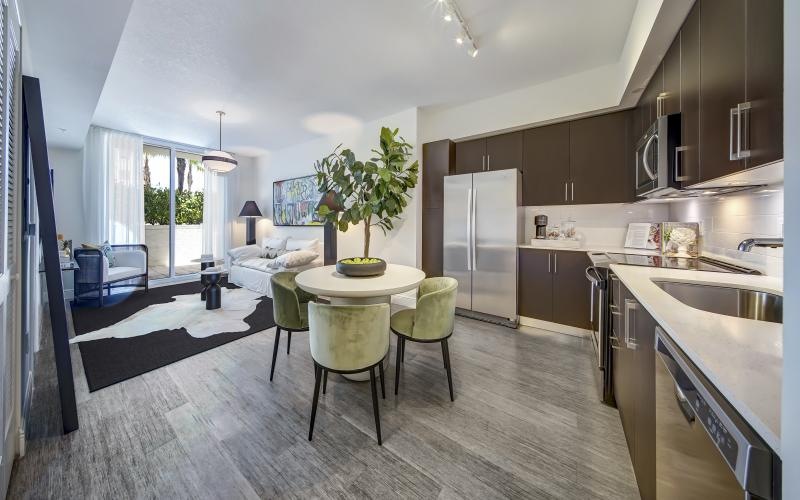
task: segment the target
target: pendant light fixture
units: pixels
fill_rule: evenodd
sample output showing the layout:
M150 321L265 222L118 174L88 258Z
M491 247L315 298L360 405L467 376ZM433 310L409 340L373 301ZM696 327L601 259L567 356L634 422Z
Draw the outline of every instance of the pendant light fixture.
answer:
M204 168L213 171L224 173L228 172L234 169L238 164L237 160L229 153L222 151L222 133L221 129L222 125L222 117L226 114L222 111L215 112L219 115L219 150L211 152L202 156L202 161Z

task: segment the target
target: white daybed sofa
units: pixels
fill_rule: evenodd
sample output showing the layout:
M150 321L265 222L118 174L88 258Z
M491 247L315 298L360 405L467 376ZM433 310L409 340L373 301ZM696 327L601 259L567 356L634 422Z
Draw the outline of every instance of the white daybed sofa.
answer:
M298 272L323 265L323 260L318 239L272 238L264 238L261 245L249 245L232 249L228 252L229 266L229 272L228 281L236 285L263 294L271 298L270 278L275 273L285 271ZM294 265L294 260L299 260L301 265ZM311 253L315 254L310 262L306 262L312 257Z

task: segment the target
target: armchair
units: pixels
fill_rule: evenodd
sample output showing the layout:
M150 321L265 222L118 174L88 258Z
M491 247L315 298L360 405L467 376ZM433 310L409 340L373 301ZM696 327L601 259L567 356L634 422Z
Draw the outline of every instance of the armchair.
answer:
M110 267L109 262L101 250L92 248L88 249L80 248L74 251L73 256L79 267L75 274L75 301L86 299L97 299L101 308L103 304L104 289L110 294L112 286L143 286L145 291L149 291L148 268L148 249L146 245L140 244L126 244L124 245L112 245L114 256L115 265ZM135 280L139 283L127 283Z

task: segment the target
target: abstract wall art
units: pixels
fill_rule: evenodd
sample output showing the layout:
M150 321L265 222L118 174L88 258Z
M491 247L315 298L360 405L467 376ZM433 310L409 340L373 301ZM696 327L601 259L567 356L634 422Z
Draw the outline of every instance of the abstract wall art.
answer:
M301 226L322 225L322 220L316 215L316 208L320 200L321 196L317 189L316 179L314 175L276 181L273 184L273 224L277 226Z

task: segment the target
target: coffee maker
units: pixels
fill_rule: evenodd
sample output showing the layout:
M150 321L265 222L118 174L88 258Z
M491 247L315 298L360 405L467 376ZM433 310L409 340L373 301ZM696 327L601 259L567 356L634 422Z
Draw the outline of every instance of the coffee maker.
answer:
M548 218L546 215L536 215L534 219L535 227L535 239L546 239Z

